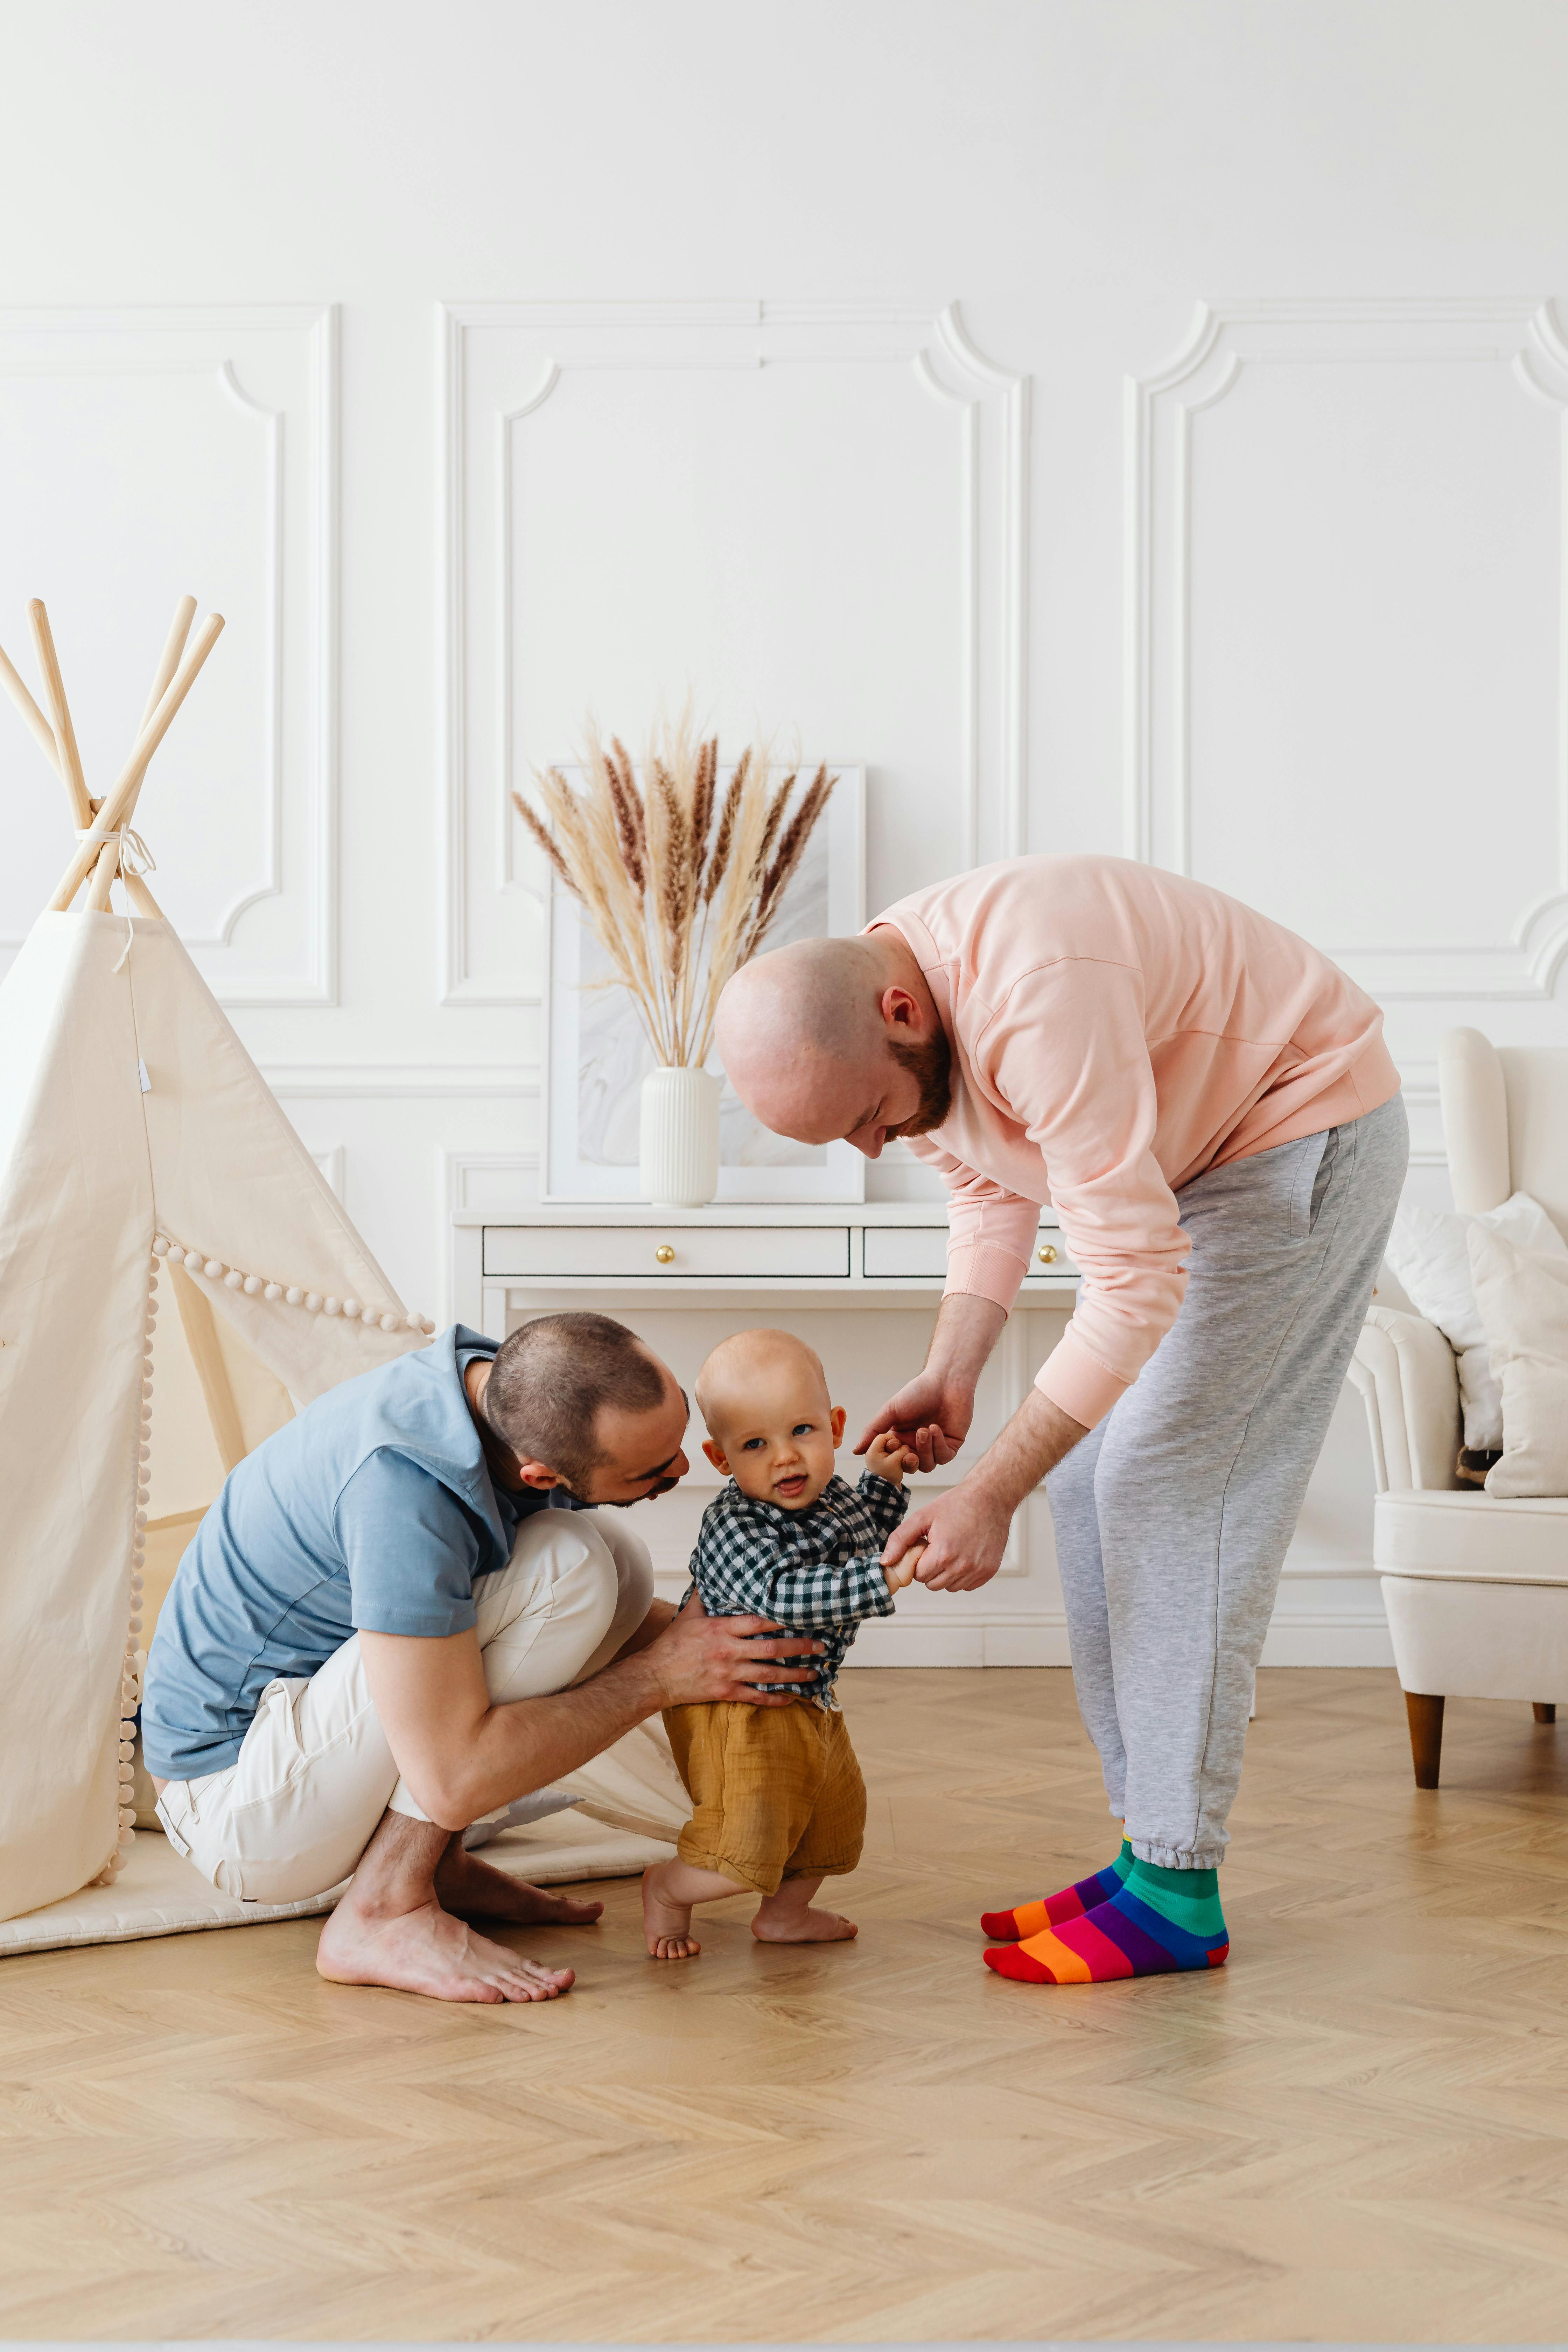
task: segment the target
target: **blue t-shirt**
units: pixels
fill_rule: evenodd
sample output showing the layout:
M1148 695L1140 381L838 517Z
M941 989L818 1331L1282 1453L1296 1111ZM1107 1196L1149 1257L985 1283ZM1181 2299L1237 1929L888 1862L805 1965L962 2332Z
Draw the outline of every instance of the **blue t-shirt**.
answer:
M267 1684L278 1676L310 1676L359 1628L415 1636L445 1636L474 1626L473 1579L506 1566L519 1522L562 1491L511 1493L491 1483L462 1381L476 1357L494 1358L498 1344L457 1324L425 1348L337 1386L312 1402L234 1468L185 1552L161 1613L149 1660L142 1720L145 1761L153 1775L187 1780L233 1764Z

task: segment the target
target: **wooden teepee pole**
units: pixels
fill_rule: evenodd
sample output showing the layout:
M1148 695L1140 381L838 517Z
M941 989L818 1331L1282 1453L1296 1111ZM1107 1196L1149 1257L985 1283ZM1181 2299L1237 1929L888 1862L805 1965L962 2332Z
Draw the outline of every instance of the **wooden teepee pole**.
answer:
M100 838L80 843L49 903L53 911L67 909L89 868L96 864L104 836L118 832L132 810L147 766L225 625L222 615L211 614L203 625L182 667L167 687L150 722L143 729L118 781L91 821Z
M103 842L100 849L86 902L88 911L110 912L110 891L118 868L118 839Z
M4 651L0 647L0 682L10 695L18 711L35 737L53 770L58 774L59 769L58 748L50 724L33 698L27 688Z
M37 659L53 722L53 732L58 750L57 766L66 785L77 827L84 831L92 822L92 809L46 607L41 599L34 598L29 604L29 617Z
M196 599L186 594L178 602L141 723L142 730L147 727L177 669L196 610Z
M142 732L149 726L177 670L196 608L195 598L185 595L177 604L142 720ZM122 822L129 824L132 818L145 773L145 764L125 811Z
M163 910L141 875L128 871L122 877L125 889L132 901L141 914L157 919L164 919Z
M178 601L143 712L138 737L145 731L176 672L196 610L196 600L188 594ZM110 911L111 885L119 867L119 838L101 850L86 901L89 911ZM141 877L126 870L120 876L132 902L142 913L163 920L162 910ZM124 823L132 820L140 784L124 812ZM102 803L94 803L93 814Z

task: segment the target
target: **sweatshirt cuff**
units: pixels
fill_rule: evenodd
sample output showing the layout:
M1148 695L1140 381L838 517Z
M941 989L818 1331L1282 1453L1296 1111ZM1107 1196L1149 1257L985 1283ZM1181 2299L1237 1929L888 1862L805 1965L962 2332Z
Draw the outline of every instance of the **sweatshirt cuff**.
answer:
M1088 1429L1093 1428L1111 1410L1131 1384L1108 1370L1085 1349L1068 1328L1038 1372L1035 1384L1058 1408Z
M944 1295L960 1294L979 1295L1009 1312L1026 1270L1028 1261L994 1244L982 1242L949 1249Z

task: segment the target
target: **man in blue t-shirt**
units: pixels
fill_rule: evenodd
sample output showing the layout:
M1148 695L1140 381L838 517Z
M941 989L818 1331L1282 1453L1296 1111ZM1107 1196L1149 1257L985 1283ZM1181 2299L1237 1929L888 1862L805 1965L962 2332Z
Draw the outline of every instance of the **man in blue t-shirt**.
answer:
M668 1369L622 1325L595 1313L540 1317L499 1345L458 1325L422 1349L329 1391L235 1467L185 1554L158 1622L142 1712L143 1749L168 1836L219 1889L249 1901L292 1902L353 1879L323 1930L317 1964L327 1977L483 2001L551 1998L571 1986L575 1972L538 1968L473 1931L472 1917L590 1924L602 1909L521 1885L466 1850L462 1832L577 1769L665 1706L720 1698L775 1705L753 1685L804 1678L775 1662L799 1637L756 1640L765 1620L709 1617L653 1599L649 1555L615 1509L670 1489L686 1472L687 1401Z

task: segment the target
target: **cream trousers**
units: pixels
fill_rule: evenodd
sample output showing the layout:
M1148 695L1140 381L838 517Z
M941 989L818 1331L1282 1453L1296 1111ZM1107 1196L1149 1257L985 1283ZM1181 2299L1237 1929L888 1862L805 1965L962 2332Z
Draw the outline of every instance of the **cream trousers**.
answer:
M167 1783L156 1809L171 1841L220 1892L248 1901L283 1904L322 1893L350 1876L385 1811L428 1820L403 1780L372 1702L357 1633L310 1677L277 1678L267 1685L235 1765L191 1781ZM603 1668L646 1619L654 1593L647 1548L617 1513L545 1510L523 1521L508 1567L475 1580L477 1630L491 1702L503 1703L560 1692Z

